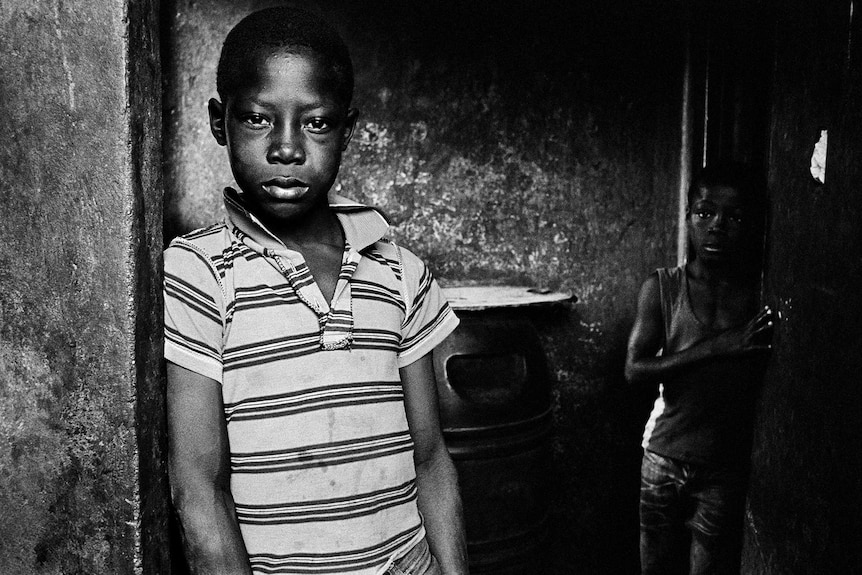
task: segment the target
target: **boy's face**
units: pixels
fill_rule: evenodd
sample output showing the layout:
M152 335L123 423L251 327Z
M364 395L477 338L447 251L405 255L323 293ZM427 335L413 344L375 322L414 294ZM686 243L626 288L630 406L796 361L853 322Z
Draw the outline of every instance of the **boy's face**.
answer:
M276 226L299 221L315 210L327 209L327 194L337 175L342 153L352 136L358 112L346 109L348 104L338 99L336 87L317 57L311 54L289 54L276 52L257 65L256 70L249 74L249 84L221 102L210 100L209 109L211 130L219 144L227 147L231 169L248 207L267 224Z
M748 220L749 214L736 189L724 186L715 186L711 187L702 187L694 196L688 210L688 228L690 240L697 258L704 261L721 262L731 261L739 256L751 224Z

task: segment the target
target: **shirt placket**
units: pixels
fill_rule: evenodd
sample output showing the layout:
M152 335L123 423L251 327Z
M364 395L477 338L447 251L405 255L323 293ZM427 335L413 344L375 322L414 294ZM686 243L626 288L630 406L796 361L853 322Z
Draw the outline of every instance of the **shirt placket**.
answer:
M293 258L272 254L273 259L301 301L314 311L318 318L319 344L321 349L327 351L349 348L353 338L353 318L351 285L350 281L358 265L361 255L346 244L342 257L342 262L332 302L328 305L321 299L322 293L314 281L301 255L294 256L299 260L299 266L294 263Z

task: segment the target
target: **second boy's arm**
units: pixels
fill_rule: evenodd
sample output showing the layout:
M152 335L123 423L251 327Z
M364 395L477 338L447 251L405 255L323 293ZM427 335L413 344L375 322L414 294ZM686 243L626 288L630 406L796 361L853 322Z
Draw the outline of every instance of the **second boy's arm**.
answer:
M455 469L444 442L440 426L436 382L430 353L400 370L405 398L405 407L411 435L415 445L414 457L416 465L419 509L424 518L427 537L432 553L440 564L444 575L467 575L467 558L462 509Z
M769 349L769 346L756 343L755 336L771 327L771 311L766 307L742 327L724 331L715 337L705 340L682 351L666 355L656 356L664 341L664 325L658 276L654 273L647 278L642 287L639 296L637 313L628 343L625 371L626 378L629 382L651 384L663 381L694 365L711 358L738 354Z
M168 362L168 393L167 398L169 449L169 466L172 497L180 519L187 562L193 575L251 575L247 554L237 523L233 499L229 487L229 454L227 434L223 411L220 384L216 381Z

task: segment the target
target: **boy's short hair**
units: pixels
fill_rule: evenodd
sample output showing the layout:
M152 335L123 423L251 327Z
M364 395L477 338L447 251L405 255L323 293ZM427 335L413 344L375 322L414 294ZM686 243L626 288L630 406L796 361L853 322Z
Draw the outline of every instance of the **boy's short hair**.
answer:
M765 205L765 199L766 186L761 174L749 165L740 163L721 163L708 166L702 169L692 180L687 193L687 205L690 206L697 193L703 188L722 187L729 187L735 189L746 207L755 218L761 218Z
M240 88L254 79L250 72L258 62L276 52L283 52L301 54L311 52L322 58L333 77L338 95L347 107L352 99L354 84L353 68L348 49L339 35L328 23L316 14L291 6L277 6L252 13L241 20L228 34L223 44L217 70L217 92L223 101L233 95Z

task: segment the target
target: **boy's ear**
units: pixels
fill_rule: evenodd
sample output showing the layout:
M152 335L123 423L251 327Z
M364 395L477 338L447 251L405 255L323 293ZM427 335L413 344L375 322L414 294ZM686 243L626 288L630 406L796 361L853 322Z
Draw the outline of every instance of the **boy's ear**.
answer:
M209 122L211 131L219 145L225 146L227 142L227 138L225 126L225 106L215 98L211 98L208 103Z
M346 149L354 133L357 120L359 116L359 109L355 108L351 108L348 110L344 128L342 150Z

